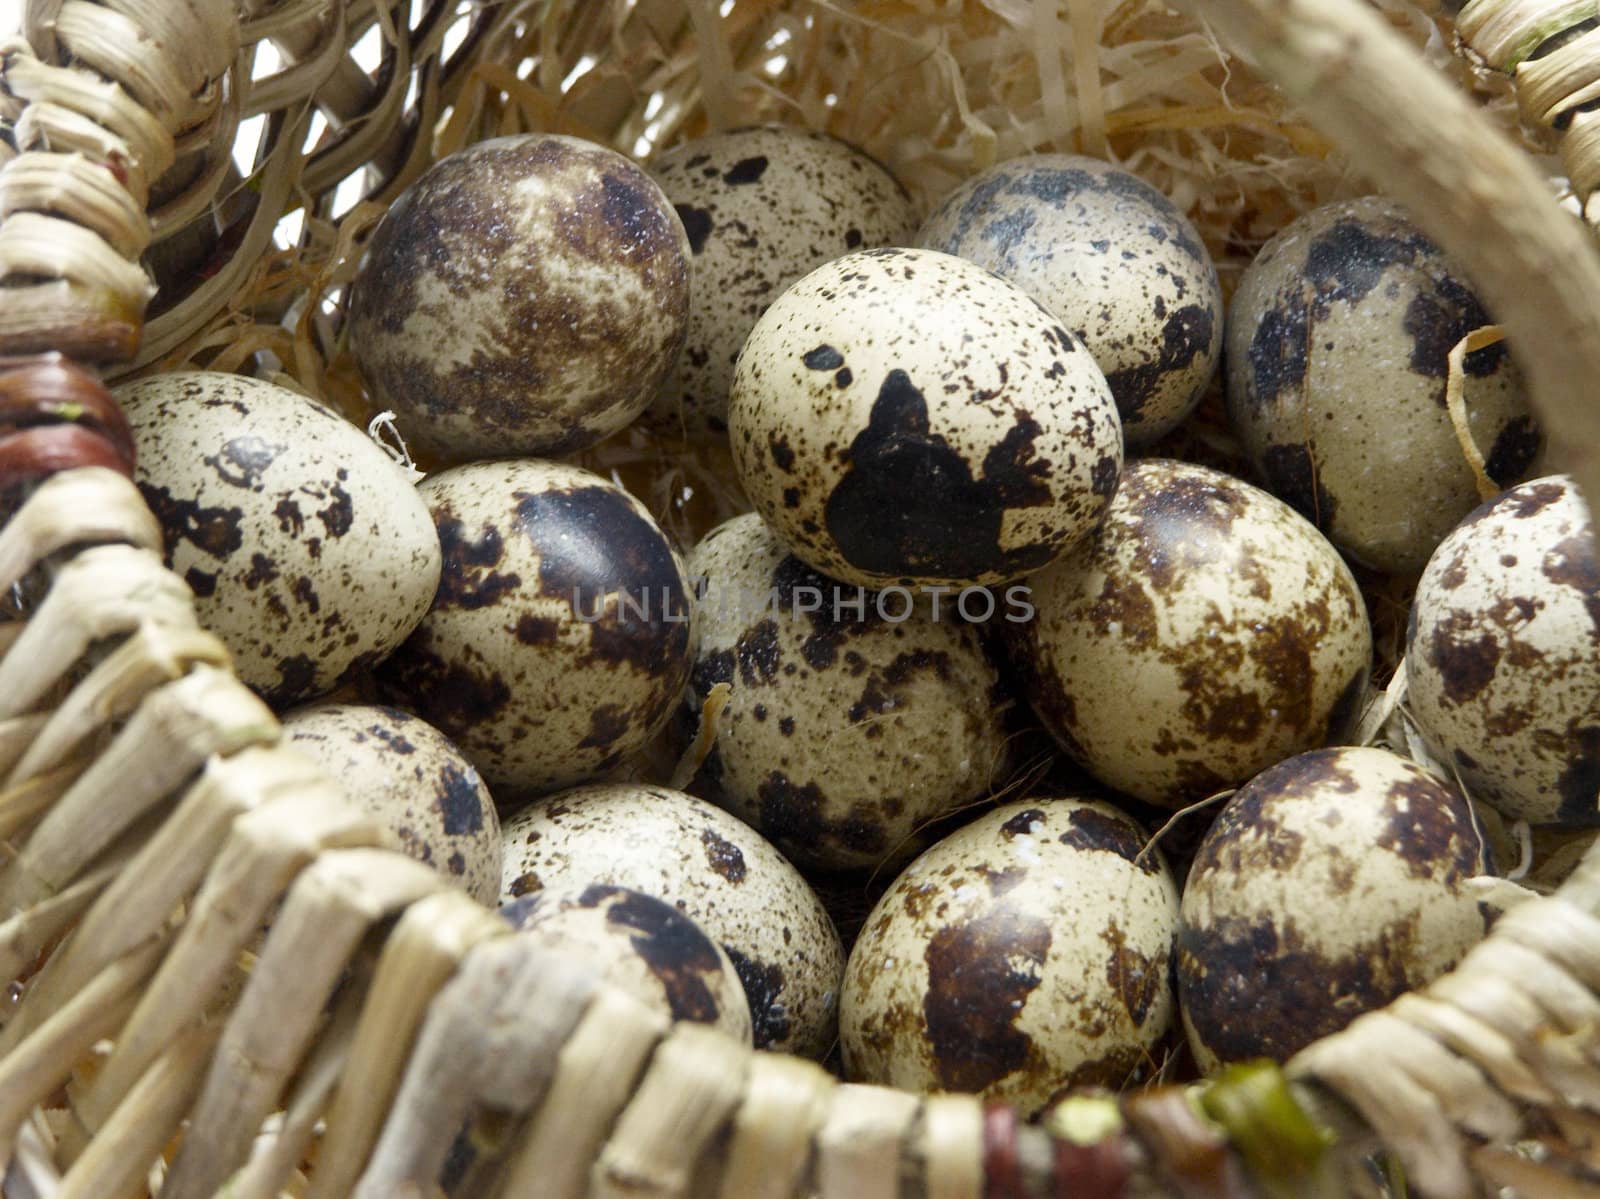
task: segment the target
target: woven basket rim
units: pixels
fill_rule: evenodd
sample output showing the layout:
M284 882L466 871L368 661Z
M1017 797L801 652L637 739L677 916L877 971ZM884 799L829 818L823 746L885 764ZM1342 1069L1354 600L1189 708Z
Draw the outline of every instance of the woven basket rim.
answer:
M0 318L0 350L60 349L115 370L118 359L144 365L164 354L199 353L235 369L263 350L304 384L351 389L338 371L339 321L321 302L348 285L378 209L424 166L434 149L429 133L469 139L492 131L486 125L539 115L538 96L508 77L484 84L476 67L546 36L610 45L642 74L678 131L735 124L750 80L732 67L765 14L793 9L833 12L826 0L644 0L585 8L574 0L509 0L472 9L458 48L450 37L457 0L266 0L245 4L242 25L228 0L115 1L100 12L135 13L159 31L180 8L216 37L183 48L129 43L126 56L94 40L73 0L28 0L33 53L13 44L5 69L16 88L65 86L45 63L60 52L103 74L120 71L122 90L97 103L108 135L65 123L53 132L93 147L138 147L129 163L117 158L120 184L139 204L96 203L75 190L34 222L37 200L0 240L14 271L30 278L36 325L12 334ZM1522 148L1495 134L1462 94L1437 76L1407 78L1417 54L1353 0L1208 0L1204 12L1229 39L1247 50L1365 171L1392 183L1439 242L1482 272L1483 288L1522 345L1536 347L1528 374L1579 487L1600 495L1600 407L1588 402L1583 385L1600 350L1600 285L1600 257L1577 224L1560 216ZM1463 37L1493 70L1507 73L1553 42L1543 0L1471 0L1456 21ZM1297 1061L1356 1126L1381 1126L1385 1108L1356 1067L1359 1046L1390 1045L1398 1019L1320 1044ZM152 288L135 263L151 235L145 209L168 215L214 211L229 228L219 245L185 245L179 236L158 241L158 253L208 281L142 322ZM1600 180L1600 129L1551 75L1566 61L1554 44L1555 65L1523 71L1540 88L1540 116L1565 127L1566 166L1581 201ZM1492 1120L1467 1101L1396 1132L1419 1181L1442 1187L1468 1169L1456 1127ZM38 1128L27 1125L4 1184L6 1199L48 1192L53 1162ZM595 82L582 112L610 117L613 139L637 132L650 106L613 77ZM269 34L301 49L301 62L248 85L235 50ZM392 39L375 73L322 46L384 33L396 6L419 21ZM371 205L341 224L325 204L337 183L368 163L379 163ZM952 1156L952 1178L974 1165L961 1154L985 1143L972 1106L938 1107L957 1148L922 1148ZM230 179L231 133L260 106L268 115L252 180ZM310 255L273 253L276 216L305 196ZM1373 138L1374 121L1403 94L1415 104L1415 122ZM1597 851L1566 894L1591 909L1600 863ZM50 231L82 250L51 279ZM668 37L629 43L623 30L653 21L669 23ZM1045 12L1029 0L985 0L986 14ZM325 146L304 152L313 106L330 129ZM242 288L271 320L227 307ZM500 90L468 119L471 89ZM1546 282L1559 304L1529 294L1535 277ZM879 115L878 137L896 133L893 115ZM1057 96L1040 83L1041 106L1048 116ZM910 0L882 0L884 14L910 8ZM1067 12L1082 18L1091 0L1069 0ZM553 123L573 119L559 108L543 115ZM699 70L701 93L682 80ZM1432 1053L1436 1042L1405 1025ZM20 121L21 101L0 115ZM1330 55L1333 43L1361 51ZM132 349L144 323L145 350Z

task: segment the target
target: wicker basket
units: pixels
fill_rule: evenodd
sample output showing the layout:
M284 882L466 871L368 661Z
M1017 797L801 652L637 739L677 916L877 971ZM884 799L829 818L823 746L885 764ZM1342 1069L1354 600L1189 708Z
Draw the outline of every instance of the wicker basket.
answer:
M1432 1194L1600 1195L1600 853L1583 860L1557 894L1519 904L1453 974L1275 1067L1239 1070L1194 1088L1076 1099L1036 1125L965 1095L917 1097L839 1083L810 1063L746 1050L692 1024L672 1027L575 966L533 956L498 920L396 853L321 780L275 754L275 720L229 673L226 655L162 579L158 530L130 482L115 412L97 408L95 379L181 365L263 370L367 417L339 338L340 302L377 213L440 153L481 136L536 127L583 134L630 152L755 119L785 119L838 131L890 162L924 200L993 160L1043 147L1115 154L1145 170L1202 217L1227 274L1291 212L1358 184L1349 164L1409 205L1429 233L1467 265L1517 345L1561 465L1600 496L1600 408L1588 394L1600 362L1600 257L1581 218L1600 176L1600 43L1592 7L1555 0L1472 0L1456 20L1458 58L1437 13L1350 0L1203 0L1204 23L1138 0L476 0L27 0L26 39L0 44L1 400L50 412L7 427L0 443L0 490L13 501L0 535L0 584L29 614L0 624L0 833L15 851L0 868L0 952L20 998L0 1029L0 1151L7 1198L146 1196L153 1168L173 1196L430 1196L463 1122L474 1132L449 1194L994 1199L1060 1195L1335 1195ZM1218 104L1156 102L1163 71L1216 89ZM240 952L271 909L275 927L247 979L236 968ZM1536 166L1557 150L1570 188L1565 212ZM636 441L616 451L646 477L661 447ZM1212 28L1264 73L1225 55Z

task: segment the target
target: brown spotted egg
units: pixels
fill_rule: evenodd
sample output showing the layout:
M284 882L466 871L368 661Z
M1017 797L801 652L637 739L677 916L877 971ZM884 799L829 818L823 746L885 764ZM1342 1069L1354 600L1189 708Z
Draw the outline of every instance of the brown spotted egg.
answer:
M445 564L434 601L416 632L383 668L379 678L392 702L417 712L453 739L489 781L502 803L601 776L641 748L662 728L682 694L693 652L692 603L682 563L666 536L639 502L611 482L578 467L538 459L474 463L435 474L418 487L437 525Z
M1128 464L1106 520L1085 545L1027 582L1034 619L1004 625L1037 714L1069 754L1103 783L1146 802L1175 808L1243 781L1266 767L1339 734L1362 700L1373 649L1365 605L1352 574L1334 549L1304 518L1264 491L1207 467L1149 458Z
M755 507L797 557L827 576L871 588L900 583L940 585L992 584L1014 579L1046 565L1095 526L1115 489L1123 455L1120 423L1105 377L1078 340L1022 289L969 261L927 249L880 249L851 253L818 268L788 289L757 322L738 360L730 402L730 435L736 470Z
M1515 487L1472 512L1438 547L1420 581L1412 609L1406 658L1407 708L1425 738L1456 772L1468 792L1512 819L1573 828L1600 826L1600 576L1589 509L1568 477L1555 475Z
M1297 508L1351 556L1385 572L1417 573L1449 530L1478 503L1478 491L1445 406L1448 354L1457 341L1492 320L1456 266L1389 200L1370 197L1323 206L1292 223L1262 249L1242 278L1229 313L1226 392L1229 418L1267 487ZM1464 358L1466 417L1491 477L1505 486L1518 480L1532 462L1541 441L1515 364L1501 342Z
M1073 798L1034 798L997 808L930 848L903 872L873 910L849 958L841 1002L841 1044L847 1077L911 1090L969 1092L1035 1112L1071 1086L1121 1087L1151 1066L1174 1015L1169 966L1178 917L1178 890L1158 852L1142 853L1147 837L1133 820L1108 804Z
M974 626L962 620L958 603L979 617L997 603L990 592L942 597L937 614L926 599L895 590L874 594L821 577L786 551L756 514L737 517L709 533L689 558L689 570L701 589L699 646L687 700L691 724L717 682L732 688L701 776L719 802L764 833L793 861L823 869L866 868L913 856L919 828L985 795L1006 776L1008 710L1013 706Z
M441 550L424 502L400 467L375 443L329 408L276 384L218 372L181 372L149 377L116 390L136 436L139 490L162 525L168 563L192 588L201 622L227 645L240 678L278 708L318 696L388 655L420 622L439 579Z
M735 359L756 320L779 294L813 268L850 250L906 243L915 227L915 213L909 195L887 170L862 151L823 132L791 127L763 126L710 135L677 146L654 158L649 168L683 222L692 252L691 298L687 340L675 374L649 410L648 419L667 430L725 431Z
M670 1020L707 1024L748 1045L753 1041L750 1010L741 981L728 954L690 918L670 903L625 887L597 883L579 887L543 890L510 902L500 910L525 938L552 952L591 963L606 981L624 990Z
M1221 1064L1262 1057L1283 1061L1313 1041L1441 975L1486 934L1486 918L1469 880L1487 871L1486 850L1466 799L1413 763L1383 749L1347 747L1312 751L1290 759L1257 776L1226 804L1200 847L1184 887L1177 959L1180 1010L1196 1061L1209 1074Z
M425 722L399 709L377 705L323 704L290 711L283 718L284 739L297 750L322 766L359 809L378 818L397 835L406 854L436 869L479 902L493 905L499 893L502 850L499 817L489 792L475 768L444 735Z
M541 800L506 822L502 899L508 902L550 887L582 887L597 883L628 887L664 900L686 914L721 945L733 963L748 997L756 1047L820 1057L831 1048L836 1035L838 991L845 960L837 932L818 898L794 867L752 828L712 804L671 789L649 785L613 784L580 788Z
M605 147L568 136L540 133L482 141L436 162L393 205L375 232L354 288L350 318L350 345L376 407L395 411L399 433L424 453L445 463L520 455L561 455L585 448L627 424L645 408L669 373L683 345L689 310L689 251L683 228L658 186L632 161Z
M1038 300L1083 341L1107 377L1129 445L1148 444L1174 429L1199 401L1217 368L1223 336L1223 303L1217 273L1193 225L1159 190L1132 174L1099 159L1067 154L1034 154L1007 160L970 179L943 200L918 233L918 244L965 257L1008 278Z

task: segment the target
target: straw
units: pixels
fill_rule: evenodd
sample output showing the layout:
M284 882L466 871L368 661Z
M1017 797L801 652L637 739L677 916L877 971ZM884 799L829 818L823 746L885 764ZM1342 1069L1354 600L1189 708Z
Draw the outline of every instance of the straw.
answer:
M373 925L449 884L438 873L407 857L368 849L347 849L324 854L297 879L271 926L266 945L221 1039L202 1092L191 1109L186 1136L162 1188L163 1199L211 1199L280 1099L284 1085L306 1057L325 1007L359 943Z
M66 887L109 844L168 799L212 754L228 754L250 745L271 743L278 736L277 724L264 704L229 674L199 665L186 677L153 691L115 738L49 812L0 874L0 914L20 912Z
M38 485L19 510L0 529L0 591L8 591L46 558L74 544L121 542L142 549L159 551L162 543L160 526L133 484L123 476L106 468L94 467L59 473Z
M594 993L595 977L589 969L569 959L542 954L522 938L502 937L474 947L454 980L439 993L425 1022L386 1126L350 1199L385 1199L405 1193L427 1193L443 1166L455 1137L480 1105L512 1114L529 1110L541 1100L549 1083L558 1047L567 1039Z
M0 719L27 712L38 703L95 641L132 631L147 621L194 628L192 597L186 585L164 567L156 553L128 546L108 545L83 551L61 567L45 599L0 664Z
M453 889L424 898L407 909L387 939L372 982L350 1054L327 1116L326 1131L307 1199L339 1199L349 1193L365 1165L397 1093L404 1067L434 996L447 983L475 944L511 932L506 923Z
M168 1142L172 1132L200 1089L206 1062L221 1031L220 1021L197 1026L178 1039L153 1063L63 1177L54 1199L143 1199L148 1194L146 1183L149 1167Z
M901 1147L908 1141L913 1125L920 1120L922 1101L915 1095L846 1084L835 1093L828 1118L819 1134L817 1175L821 1199L899 1199Z
M141 625L87 674L52 713L8 775L0 773L11 784L56 767L67 755L107 725L130 715L153 689L177 680L201 664L222 670L230 665L230 657L219 639L196 628L177 627L152 623Z
M75 1107L86 1130L91 1133L102 1124L150 1064L187 1029L202 1021L211 1008L228 1003L231 978L240 952L266 920L269 912L302 869L326 848L393 843L371 819L348 809L334 790L305 786L282 798L275 798L236 820L227 843L214 859L184 925L119 1035L112 1053L92 1082L76 1097ZM70 1160L83 1145L69 1143L62 1148Z
M807 1060L766 1054L752 1058L744 1097L732 1121L720 1193L721 1199L783 1199L800 1192L810 1164L813 1140L826 1118L837 1081L822 1068Z
M559 1053L548 1094L507 1162L494 1194L494 1199L513 1199L536 1192L545 1199L585 1199L589 1192L589 1174L611 1127L635 1090L648 1061L669 1027L664 1016L623 991L611 989L600 991Z
M158 933L192 895L224 846L237 818L275 799L304 789L322 778L321 771L297 755L275 749L247 748L233 756L212 758L171 815L87 912L72 938L49 961L29 985L23 1001L0 1037L0 1056L22 1035L108 964Z

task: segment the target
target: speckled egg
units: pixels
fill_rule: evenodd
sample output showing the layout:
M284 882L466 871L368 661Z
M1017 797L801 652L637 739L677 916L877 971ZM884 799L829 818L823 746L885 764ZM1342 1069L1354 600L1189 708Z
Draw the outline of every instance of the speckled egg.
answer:
M561 455L584 448L625 426L646 407L672 368L683 346L689 311L689 248L682 226L655 182L630 160L607 148L575 138L544 133L485 140L438 161L397 199L375 232L354 288L349 326L351 347L375 406L395 411L399 433L421 451L445 463L519 455Z
M1555 475L1515 487L1472 512L1439 546L1421 578L1412 609L1406 657L1407 709L1425 738L1456 771L1469 793L1511 818L1574 828L1600 826L1600 573L1589 510L1569 478Z
M501 910L523 937L550 951L592 964L606 981L622 989L671 1020L707 1024L748 1045L752 1038L750 1010L743 988L729 955L690 918L671 904L630 888L592 883L581 887L543 890L510 902Z
M907 243L917 222L910 196L885 168L860 150L828 134L796 127L764 126L711 135L676 146L655 158L649 168L683 222L692 252L690 316L686 344L675 373L647 414L654 425L683 432L723 431L727 428L728 398L736 357L757 319L777 296L810 270L850 250Z
M964 257L1006 277L1038 300L1083 341L1108 379L1129 445L1147 444L1173 430L1197 404L1215 372L1223 339L1223 302L1216 270L1194 226L1161 192L1137 176L1096 158L1063 154L1036 154L1010 159L970 179L943 200L918 232L918 244Z
M1443 974L1486 933L1486 917L1468 880L1487 871L1486 854L1469 805L1460 794L1408 760L1377 748L1337 748L1311 751L1283 762L1252 780L1224 806L1193 862L1183 893L1177 958L1180 1008L1191 1047L1202 1070L1262 1056L1283 1061L1313 1041Z
M1178 891L1157 850L1141 855L1147 837L1134 821L1106 803L1040 796L995 809L929 849L905 870L876 906L850 956L841 1001L841 1044L847 1077L917 1091L974 1092L1033 1113L1071 1086L1119 1087L1145 1073L1172 1021L1174 1004L1169 972L1178 913Z
M378 818L398 836L405 853L437 870L481 903L493 905L499 894L502 849L499 816L489 792L475 768L444 735L425 722L399 709L377 705L323 704L294 710L283 717L284 739L325 769L358 808Z
M217 372L182 372L150 377L116 389L137 440L139 489L162 525L168 563L192 588L202 624L226 643L240 678L278 708L317 696L385 657L417 627L440 578L440 548L425 505L404 472L371 439L327 407L276 384Z
M881 249L850 253L817 269L787 290L756 323L737 364L730 402L730 438L737 472L756 508L795 555L825 575L874 589L893 584L996 584L1044 567L1095 525L1116 488L1122 457L1120 421L1104 376L1079 341L1021 288L966 260L927 249Z
M1295 506L1351 556L1385 572L1415 573L1454 525L1479 502L1475 482L1449 418L1445 400L1449 351L1468 332L1493 323L1457 266L1424 236L1394 202L1373 197L1327 205L1295 221L1265 246L1245 273L1231 303L1227 336L1227 404L1230 420L1269 489ZM1503 342L1468 355L1464 363L1467 420L1491 476L1505 486L1523 476L1541 444L1519 373Z
M711 803L666 788L648 785L616 784L584 787L544 799L506 822L502 897L506 902L552 887L588 886L594 882L629 887L661 898L689 916L721 945L732 961L748 996L756 1047L820 1057L830 1049L836 1036L838 989L845 962L838 935L816 895L790 863L751 828Z
M1035 619L1005 626L1037 714L1071 756L1105 784L1147 802L1175 808L1241 782L1269 765L1339 734L1359 708L1369 672L1372 639L1364 602L1348 567L1320 533L1285 504L1251 485L1203 466L1149 458L1129 464L1105 522L1084 547L1028 581Z
M502 803L604 775L646 744L664 725L684 689L693 652L692 602L681 559L644 507L624 490L579 467L538 460L506 460L456 467L430 477L419 488L436 522L445 565L436 596L417 631L384 667L379 677L391 701L419 713L451 737L482 772Z
M787 552L755 514L746 514L712 530L689 558L689 569L701 590L699 647L686 706L692 728L712 687L725 682L732 688L701 776L719 802L764 833L794 862L824 869L865 868L910 858L920 846L914 836L923 825L985 795L1007 775L1007 710L1014 706L974 627L961 619L962 606L978 618L999 606L991 592L942 595L936 615L928 598L891 590L873 594L823 578Z

